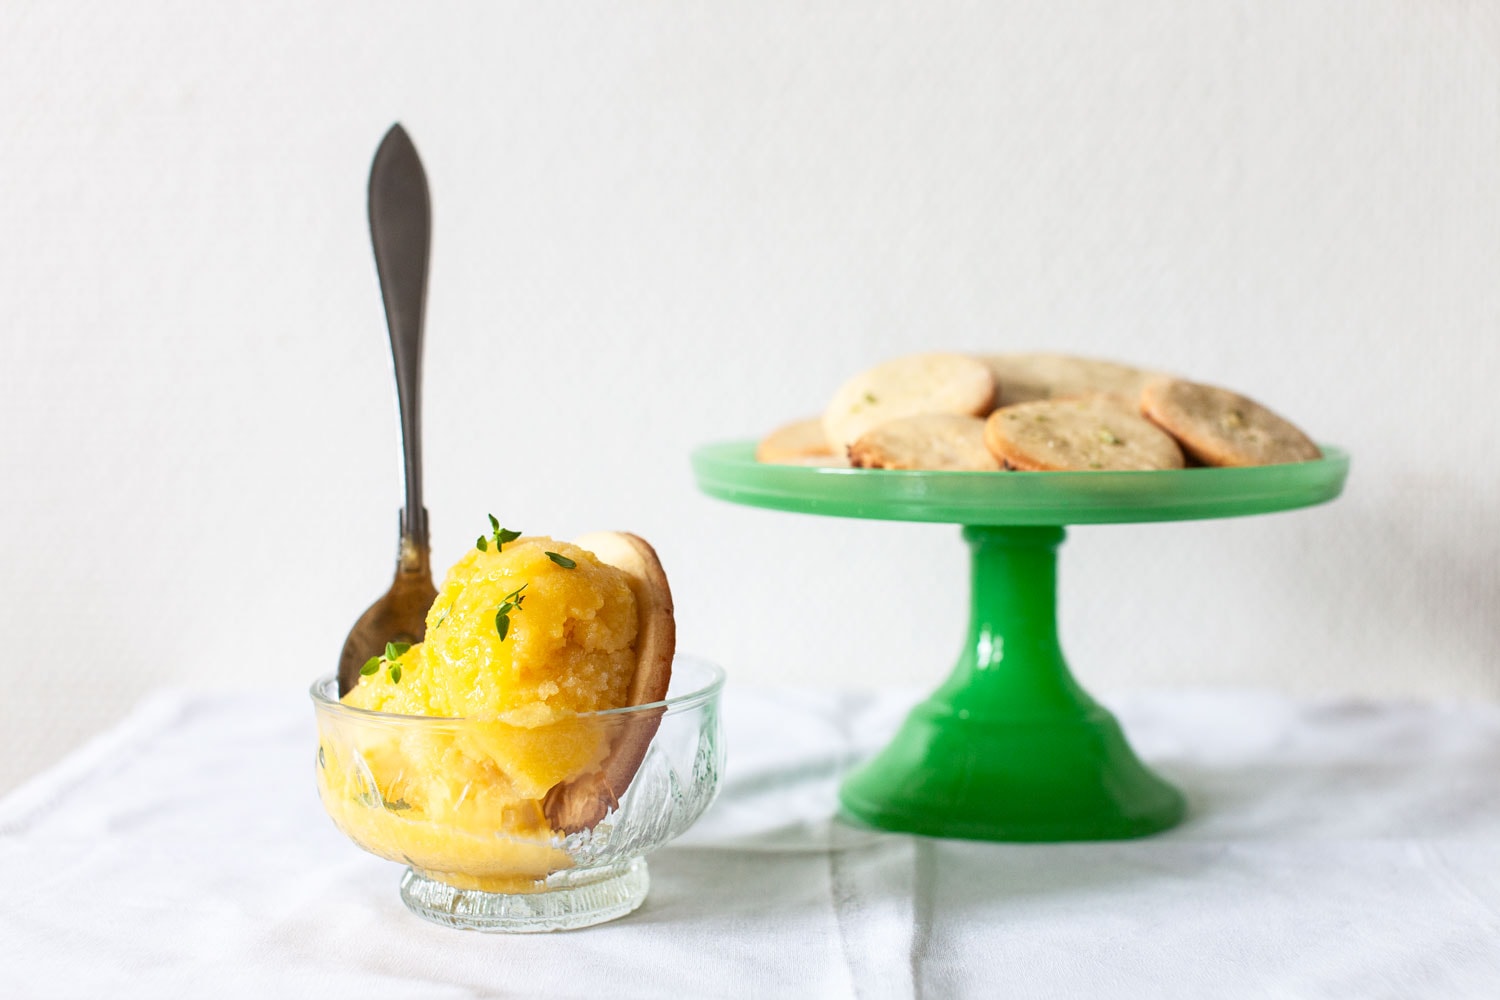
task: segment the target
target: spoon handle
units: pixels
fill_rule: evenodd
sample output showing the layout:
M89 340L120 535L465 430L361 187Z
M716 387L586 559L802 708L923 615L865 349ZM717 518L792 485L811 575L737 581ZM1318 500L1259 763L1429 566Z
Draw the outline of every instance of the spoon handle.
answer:
M425 173L414 145L400 124L392 125L375 154L369 178L369 220L374 254L389 330L399 405L405 475L405 504L401 518L401 569L415 569L418 558L425 565L428 546L427 513L423 505L422 486L420 412L421 365L425 303L431 232L430 198Z

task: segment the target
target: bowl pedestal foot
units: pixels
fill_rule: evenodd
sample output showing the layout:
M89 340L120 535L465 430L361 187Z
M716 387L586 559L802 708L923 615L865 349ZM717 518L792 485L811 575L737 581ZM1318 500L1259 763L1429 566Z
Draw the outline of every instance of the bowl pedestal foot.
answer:
M646 860L638 858L614 866L587 870L565 870L538 884L534 891L509 893L458 888L408 867L401 881L401 900L411 912L427 920L450 927L489 932L524 933L575 929L594 925L629 914L643 903L650 887Z

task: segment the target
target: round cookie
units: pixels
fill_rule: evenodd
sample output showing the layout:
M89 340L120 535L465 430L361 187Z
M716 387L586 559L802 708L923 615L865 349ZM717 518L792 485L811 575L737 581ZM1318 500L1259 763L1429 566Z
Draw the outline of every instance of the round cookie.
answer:
M1171 437L1109 396L1098 395L1084 398L1034 401L997 409L985 423L985 443L992 454L1008 468L1035 471L1136 470L1178 469L1185 465L1181 450Z
M827 454L823 455L804 456L796 459L789 459L773 464L791 465L818 468L849 468L852 464L846 455Z
M932 353L909 356L888 361L853 377L836 392L824 414L823 425L828 444L836 452L841 452L871 429L895 419L929 413L941 413L982 417L994 406L995 382L988 366L973 358L954 354Z
M1251 466L1309 461L1322 457L1319 447L1296 426L1252 399L1225 389L1174 378L1161 378L1151 382L1141 391L1141 409L1146 417L1175 437L1190 456L1208 466Z
M1002 407L1035 400L1069 397L1092 393L1108 393L1122 396L1133 405L1145 385L1161 374L1106 360L1053 353L987 354L979 358L990 368L997 384L997 406Z
M634 645L637 663L628 692L628 706L650 705L666 698L676 646L674 602L664 570L653 547L639 536L624 532L604 531L579 536L573 543L593 553L598 560L623 571L637 606L638 631ZM636 774L661 721L663 710L627 714L613 734L608 755L594 772L554 785L543 798L543 812L553 829L569 833L592 828L616 806Z
M780 464L820 464L807 459L834 459L836 454L830 447L820 418L809 418L784 425L774 430L758 443L755 455L756 460L763 463Z
M948 414L924 414L890 421L865 433L848 448L852 466L866 468L978 471L999 471L999 463L984 444L985 421L977 417Z

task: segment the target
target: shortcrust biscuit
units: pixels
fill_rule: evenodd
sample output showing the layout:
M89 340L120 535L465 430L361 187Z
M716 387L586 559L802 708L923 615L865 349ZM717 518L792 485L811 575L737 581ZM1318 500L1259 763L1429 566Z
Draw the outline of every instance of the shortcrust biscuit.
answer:
M985 442L992 454L1008 468L1035 471L1148 470L1183 468L1184 460L1181 450L1170 436L1108 395L1098 395L1087 397L1022 403L996 410L986 421Z
M948 414L923 414L887 422L867 432L849 447L850 462L857 468L998 471L1001 466L985 445L985 421L977 417Z
M820 418L809 418L784 425L774 430L758 443L755 455L757 462L777 464L821 464L804 460L843 457L830 447Z
M604 531L579 536L574 543L594 554L600 561L623 571L636 602L638 629L634 645L637 661L628 692L629 706L649 705L664 700L668 689L676 645L674 603L665 572L653 547L639 536L624 532ZM660 723L664 709L626 715L612 732L611 749L596 771L552 786L543 799L543 811L553 829L569 833L592 828L616 806L635 776Z
M1161 378L1148 383L1141 395L1141 409L1146 417L1174 436L1189 454L1208 466L1250 466L1307 461L1322 457L1319 447L1293 424L1252 399L1225 389L1174 378Z
M1134 403L1144 385L1161 374L1106 360L1053 353L1015 353L979 356L991 370L997 385L997 408L1042 399L1063 398L1098 392L1119 395Z
M838 455L828 454L826 455L807 456L797 459L790 459L776 464L793 465L820 468L851 468L851 462L847 455Z
M988 366L973 358L955 354L929 353L894 359L859 374L844 384L835 394L824 415L823 424L829 446L836 452L842 451L868 431L890 420L932 412L981 417L993 408L995 381Z

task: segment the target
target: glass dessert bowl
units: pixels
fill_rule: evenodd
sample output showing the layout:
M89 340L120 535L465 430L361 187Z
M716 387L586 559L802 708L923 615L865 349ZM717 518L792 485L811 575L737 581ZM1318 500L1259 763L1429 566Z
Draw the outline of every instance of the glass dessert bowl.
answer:
M530 932L580 928L622 916L642 905L650 884L645 856L674 839L694 823L715 798L723 762L719 699L724 677L720 667L681 655L674 660L665 699L642 705L580 713L531 727L484 719L402 715L353 707L339 701L336 678L321 678L311 689L319 735L315 774L324 807L341 831L368 852L409 866L401 882L402 901L415 914L447 926L486 931Z

